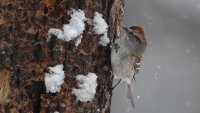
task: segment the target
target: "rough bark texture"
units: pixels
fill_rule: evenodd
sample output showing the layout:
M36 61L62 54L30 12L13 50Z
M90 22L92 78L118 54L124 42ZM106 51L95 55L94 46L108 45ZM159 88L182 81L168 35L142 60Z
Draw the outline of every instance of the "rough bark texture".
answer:
M100 112L105 113L109 113L110 109L112 92L111 90L113 77L110 72L111 71L110 60L110 51L109 47L104 47L98 44L98 40L100 36L88 33L92 31L92 26L86 24L86 29L84 32L81 44L76 48L73 41L67 42L57 39L57 37L52 37L48 43L47 40L47 33L49 28L61 28L63 24L67 24L70 18L67 12L72 8L84 10L86 17L92 19L95 11L102 13L109 26L109 38L112 39L117 36L117 31L123 11L124 0L1 0L0 3L0 68L10 70L10 92L5 103L0 105L0 113L53 113L57 111L61 113L96 113ZM93 101L85 103L77 101L75 96L71 94L72 88L77 86L75 78L78 74L87 75L88 72L95 72L98 76L98 83L97 92ZM56 65L58 64L64 64L65 77L65 81L62 86L61 92L52 94L46 92L44 81L44 72L47 67Z

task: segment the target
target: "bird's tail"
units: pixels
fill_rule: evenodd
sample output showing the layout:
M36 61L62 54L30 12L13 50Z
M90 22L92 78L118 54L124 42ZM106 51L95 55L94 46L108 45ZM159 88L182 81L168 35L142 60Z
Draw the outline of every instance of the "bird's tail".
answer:
M134 104L133 96L132 93L131 84L127 84L127 97L130 101L131 102L133 109L135 107Z

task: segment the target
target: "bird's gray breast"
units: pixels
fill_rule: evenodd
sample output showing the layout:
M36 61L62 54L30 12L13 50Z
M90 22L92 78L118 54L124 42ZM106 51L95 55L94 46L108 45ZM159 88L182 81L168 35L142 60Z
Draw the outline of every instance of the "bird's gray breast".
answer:
M130 57L129 53L131 53L128 51L130 50L125 47L124 47L123 43L118 43L117 48L117 49L113 47L111 53L111 58L112 70L115 77L116 78L122 79L122 80L127 82L128 83L131 81L134 74L133 60Z

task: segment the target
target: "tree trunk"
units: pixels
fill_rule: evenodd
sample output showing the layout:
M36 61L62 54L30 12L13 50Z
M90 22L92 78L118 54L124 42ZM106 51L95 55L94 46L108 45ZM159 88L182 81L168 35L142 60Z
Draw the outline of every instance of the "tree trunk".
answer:
M89 33L93 27L86 23L86 30L84 30L82 41L80 45L77 48L72 40L68 42L60 40L56 37L52 37L50 41L47 41L47 33L50 28L62 28L62 25L69 23L70 16L68 12L71 8L84 10L87 18L93 19L95 10L103 15L103 17L107 22L109 26L109 37L111 40L118 35L118 30L123 12L124 0L15 0L1 0L0 3L0 78L1 83L8 81L11 83L5 88L10 91L5 101L1 105L0 113L53 113L57 111L60 113L109 113L110 109L112 92L112 84L113 76L111 75L110 54L110 46L104 47L98 44L98 39L100 36ZM77 87L76 75L80 74L87 75L88 72L96 73L98 84L94 99L90 102L84 102L76 101L76 97L71 94L72 88ZM65 79L60 92L58 93L46 93L44 81L44 75L45 71L48 67L57 65L58 64L64 64ZM0 82L0 91L4 88L6 83L3 86ZM3 79L2 76L10 76ZM0 96L3 99L2 95L6 95L2 93ZM5 74L8 70L9 74Z

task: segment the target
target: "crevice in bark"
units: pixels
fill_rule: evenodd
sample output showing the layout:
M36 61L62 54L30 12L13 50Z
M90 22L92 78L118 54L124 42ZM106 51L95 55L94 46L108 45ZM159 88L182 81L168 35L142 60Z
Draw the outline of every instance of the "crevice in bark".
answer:
M33 50L33 54L35 58L35 59L37 62L41 62L43 59L43 48L40 43L36 43Z
M84 9L85 7L85 0L78 0L78 8L80 9Z
M41 100L40 97L42 93L46 93L46 90L45 85L43 81L32 81L34 82L30 85L26 87L26 89L30 99L31 99L33 105L34 111L32 112L36 113L40 113L40 107L41 103L40 105Z
M53 59L54 55L54 49L57 42L57 37L53 35L52 34L51 38L48 43L50 51L49 53L51 58Z

